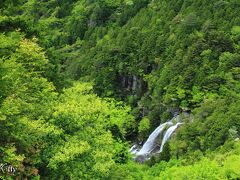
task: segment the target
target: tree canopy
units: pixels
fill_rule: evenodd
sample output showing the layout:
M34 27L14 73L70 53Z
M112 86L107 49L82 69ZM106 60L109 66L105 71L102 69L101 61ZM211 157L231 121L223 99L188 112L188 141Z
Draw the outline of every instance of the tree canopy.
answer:
M0 2L0 156L0 179L7 179L200 179L239 179L240 153L239 144L240 130L240 0L197 0L193 1L185 0L114 0L51 0L47 1L27 0L5 0ZM142 144L154 129L160 124L177 114L189 113L192 118L183 118L183 124L178 128L164 148L163 152L154 156L143 164L135 162L129 152L130 144ZM15 172L3 171L10 167L14 167Z

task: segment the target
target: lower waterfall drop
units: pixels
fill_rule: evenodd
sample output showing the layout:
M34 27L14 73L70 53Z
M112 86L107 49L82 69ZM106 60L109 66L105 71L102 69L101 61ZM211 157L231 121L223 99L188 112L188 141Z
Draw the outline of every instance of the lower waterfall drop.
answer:
M163 148L165 144L169 139L174 131L178 128L178 126L182 124L183 123L178 123L175 125L170 127L166 132L163 138L160 149L159 153L161 153L163 150Z
M144 144L142 148L141 148L139 152L136 153L136 155L147 155L151 153L151 152L154 148L155 143L158 137L164 129L168 126L172 125L173 124L170 120L169 122L164 123L159 126L152 132L147 140Z
M129 152L135 156L135 159L139 159L140 156L141 162L143 162L147 159L149 159L149 155L154 154L154 153L152 153L155 149L155 153L157 153L161 153L165 144L170 138L174 132L182 123L180 123L181 120L180 115L176 115L170 120L164 123L159 125L149 136L146 142L145 142L140 150L138 149L136 144L132 146ZM156 152L156 147L159 136L163 133L164 136L161 142L160 150Z

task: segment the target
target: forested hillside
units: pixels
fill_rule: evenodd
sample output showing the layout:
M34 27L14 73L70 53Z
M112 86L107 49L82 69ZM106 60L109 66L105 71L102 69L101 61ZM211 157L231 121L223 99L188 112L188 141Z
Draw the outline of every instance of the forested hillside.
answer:
M234 0L82 0L2 0L0 4L0 169L0 179L120 179L124 180L133 179L240 179L240 14L240 0ZM128 151L133 144L140 148L161 125L167 124L161 132L166 130L165 134L157 134L153 145L155 150L142 157ZM157 152L171 126L177 128L169 134L162 151ZM169 121L179 116L179 121Z

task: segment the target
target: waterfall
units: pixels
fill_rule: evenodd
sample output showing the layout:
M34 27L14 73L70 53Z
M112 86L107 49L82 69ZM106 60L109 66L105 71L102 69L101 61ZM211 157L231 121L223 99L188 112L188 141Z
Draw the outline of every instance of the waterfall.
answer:
M130 148L129 152L132 154L136 154L138 151L137 145L135 144Z
M144 144L142 148L141 148L139 152L137 152L137 155L146 155L151 153L151 152L154 148L155 143L157 138L166 127L166 126L171 125L172 125L172 122L170 121L165 123L164 123L157 127L150 135L147 140Z
M165 128L167 126L172 125L172 121L168 121L168 122L162 124L155 129L151 134L147 140L144 144L142 148L141 148L139 152L137 152L137 155L146 155L150 153L151 153L151 152L154 148L155 143L157 138Z
M160 150L156 153L161 153L165 144L170 138L173 133L178 127L178 126L182 124L183 123L180 123L181 120L180 115L176 115L170 120L164 123L159 125L150 135L147 140L144 144L140 150L138 150L137 145L133 145L129 151L131 154L135 155L136 158L141 157L143 157L143 159L141 159L141 162L145 161L148 155L152 153L152 151L156 149L157 145L157 141L159 137L159 135L165 131L163 138L161 142ZM167 131L166 128L166 127L168 127ZM176 124L173 123L175 122Z
M181 124L183 123L178 123L175 125L170 127L166 132L163 138L160 149L159 153L161 153L163 150L163 148L165 144L171 136L173 132L177 129L180 124Z

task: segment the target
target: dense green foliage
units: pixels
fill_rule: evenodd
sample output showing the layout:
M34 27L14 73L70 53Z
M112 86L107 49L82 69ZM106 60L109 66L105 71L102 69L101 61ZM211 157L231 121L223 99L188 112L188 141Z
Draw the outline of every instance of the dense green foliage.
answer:
M16 174L0 174L0 178L40 179L236 179L240 178L240 151L239 147L240 125L240 0L234 0L170 0L95 0L51 0L47 1L27 0L5 0L0 2L0 156L0 163L8 163L17 168ZM144 141L155 127L170 118L175 111L190 111L194 119L185 119L184 123L164 149L163 153L154 157L143 165L133 162L128 152L129 141Z
M103 100L99 98L91 92L92 86L86 83L75 83L72 88L64 89L60 96L56 91L54 87L43 75L47 65L48 61L41 48L34 42L23 38L19 34L13 32L7 36L2 34L1 37L1 49L5 51L1 59L1 107L0 111L1 123L1 160L12 165L18 169L16 176L23 177L37 176L40 169L42 174L52 178L75 177L102 177L109 173L110 168L114 166L115 162L125 162L128 158L127 153L120 155L126 148L121 142L128 129L133 125L133 118L129 113L129 108L125 107L122 103L116 102L110 99ZM90 166L93 171L85 172ZM60 170L63 174L59 175ZM80 160L84 157L84 161Z
M240 175L239 169L240 165L239 161L240 159L240 155L239 142L234 145L230 144L220 148L217 152L213 152L205 155L205 157L201 154L195 154L196 157L192 156L190 158L178 159L173 159L168 162L163 161L154 165L150 168L145 165L140 165L135 163L131 163L118 166L111 174L111 179L142 179L146 180L151 179L159 179L163 180L168 179L180 180L191 179L210 179L214 180L221 179L238 179ZM193 159L197 157L197 160ZM228 152L231 151L231 153Z

